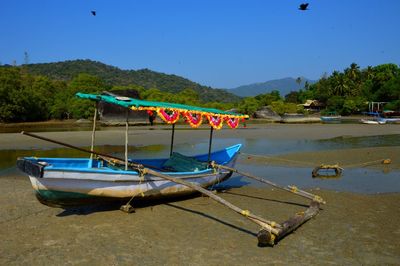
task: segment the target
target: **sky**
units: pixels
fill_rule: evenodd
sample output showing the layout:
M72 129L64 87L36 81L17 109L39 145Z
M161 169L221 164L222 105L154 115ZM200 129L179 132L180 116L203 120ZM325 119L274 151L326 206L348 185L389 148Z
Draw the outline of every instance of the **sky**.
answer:
M23 64L28 53L28 63L42 63L81 59L90 59L121 68L134 70L146 68L163 73L178 75L207 86L218 88L232 88L243 85L287 77L304 77L317 80L325 73L329 74L335 70L342 71L355 61L361 68L386 63L400 64L400 0L309 0L309 11L299 11L298 6L304 2L293 0L144 0L107 0L102 1L88 0L0 0L0 64ZM92 10L96 10L96 17L91 14Z

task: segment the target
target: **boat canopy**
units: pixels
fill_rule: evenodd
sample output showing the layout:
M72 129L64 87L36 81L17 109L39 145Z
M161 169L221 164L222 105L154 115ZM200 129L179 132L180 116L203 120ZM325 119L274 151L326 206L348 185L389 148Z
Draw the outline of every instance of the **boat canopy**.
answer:
M124 107L136 111L147 111L149 115L153 115L155 111L159 117L168 124L175 124L181 116L193 127L196 128L202 124L203 118L206 118L208 122L214 129L218 129L222 128L224 122L231 128L237 128L240 121L248 117L248 115L234 113L211 108L206 108L181 104L164 102L148 101L136 99L128 97L115 96L98 94L88 94L79 92L75 95L80 98L93 100L94 101L102 101Z

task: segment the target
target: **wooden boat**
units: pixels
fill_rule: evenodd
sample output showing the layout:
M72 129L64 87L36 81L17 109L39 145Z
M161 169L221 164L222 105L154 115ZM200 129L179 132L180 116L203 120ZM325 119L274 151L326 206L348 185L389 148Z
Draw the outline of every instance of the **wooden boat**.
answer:
M77 93L77 97L93 100L96 104L93 127L91 149L87 150L27 132L20 132L26 135L59 144L91 154L90 158L46 158L26 157L17 159L17 167L28 175L38 198L42 203L52 206L74 205L94 200L129 200L126 204L121 206L121 211L130 212L134 210L130 203L133 198L141 197L145 199L186 194L199 192L238 213L261 227L257 235L259 246L272 245L313 217L319 212L319 206L326 203L321 197L299 189L295 186L282 187L269 181L238 170L233 167L242 144L235 145L215 152L211 152L213 129L220 130L224 123L231 128L236 128L241 120L248 116L214 109L162 102L153 102L118 96L109 93L100 95ZM163 159L153 159L133 160L128 157L128 112L126 112L125 151L124 159L94 151L97 105L100 100L121 106L136 111L147 111L150 116L156 112L161 119L172 126L170 157ZM206 189L229 178L234 172L311 200L309 208L303 212L297 213L288 220L281 223L265 219L252 213L248 210L240 208L236 206ZM177 153L173 150L175 124L182 115L191 127L198 127L205 117L210 125L210 137L208 153L190 157Z
M141 173L132 169L127 170L115 166L109 161L99 159L77 158L45 158L28 157L18 159L17 167L28 175L36 195L41 202L48 205L74 205L99 200L128 199L135 195L145 198L156 198L166 196L175 196L193 193L194 189L151 175L141 176ZM208 166L208 154L189 157L184 156L174 152L171 158L135 160L135 162L150 165L171 176L185 180L206 188L224 181L231 176L232 172L223 169L216 171ZM210 154L211 160L219 164L233 167L242 144L238 144Z
M321 116L320 118L322 122L341 122L341 115L338 115L334 112L329 112L331 113L327 113L329 114L325 116Z
M230 128L237 128L239 120L248 116L214 109L162 102L152 102L114 95L110 92L100 95L77 93L78 97L92 100L96 102L102 101L135 110L144 110L153 116L155 112L166 122L172 125L172 132L170 158L158 159L133 160L128 158L128 122L126 126L125 159L116 160L120 163L114 166L108 155L97 158L40 158L29 157L19 158L17 162L18 168L28 175L38 198L42 203L54 205L66 205L84 203L90 200L121 199L139 196L145 198L153 198L167 196L172 196L193 193L195 189L149 174L144 174L140 172L143 165L160 173L167 173L169 176L197 184L201 187L207 188L225 180L231 176L232 172L222 169L215 169L210 166L211 160L217 164L232 167L234 166L241 144L226 148L219 151L211 152L212 135L213 129L220 129L225 121ZM173 145L175 124L180 116L184 116L187 122L193 127L197 127L201 124L204 116L208 121L211 127L209 153L190 157L173 152ZM95 135L96 109L94 120L91 151L93 153ZM43 138L33 134L24 133L34 137ZM135 167L127 167L134 162ZM63 143L55 142L64 145Z

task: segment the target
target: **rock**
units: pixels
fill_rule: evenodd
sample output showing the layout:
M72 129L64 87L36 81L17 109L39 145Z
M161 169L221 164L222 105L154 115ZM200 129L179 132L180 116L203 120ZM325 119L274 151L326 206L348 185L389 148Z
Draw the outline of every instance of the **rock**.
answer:
M254 113L254 117L256 118L263 119L267 119L273 121L280 121L281 119L281 117L267 106L264 106L259 110Z

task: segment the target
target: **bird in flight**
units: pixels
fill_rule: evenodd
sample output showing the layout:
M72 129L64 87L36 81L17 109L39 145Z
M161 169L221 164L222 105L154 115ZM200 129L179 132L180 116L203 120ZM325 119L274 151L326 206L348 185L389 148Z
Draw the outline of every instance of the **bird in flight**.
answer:
M92 10L91 13L93 16L96 16L96 11Z
M309 4L310 3L304 3L300 4L300 5L298 9L302 11L309 10L308 8L307 10L307 8Z

